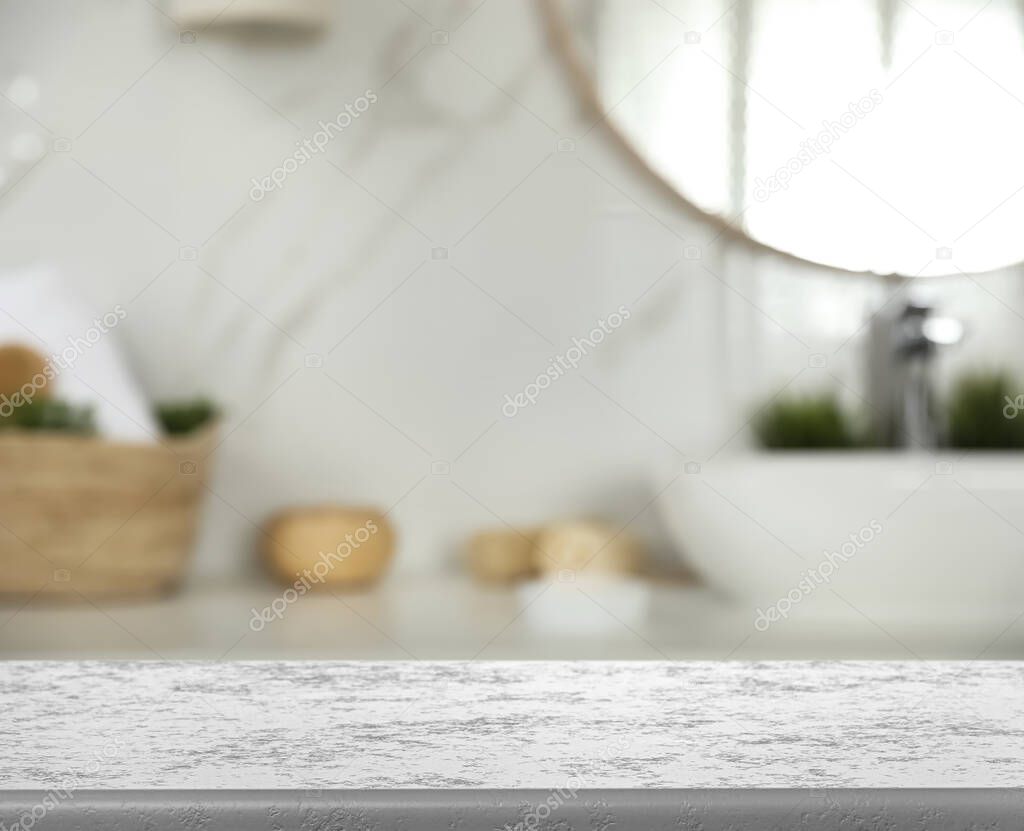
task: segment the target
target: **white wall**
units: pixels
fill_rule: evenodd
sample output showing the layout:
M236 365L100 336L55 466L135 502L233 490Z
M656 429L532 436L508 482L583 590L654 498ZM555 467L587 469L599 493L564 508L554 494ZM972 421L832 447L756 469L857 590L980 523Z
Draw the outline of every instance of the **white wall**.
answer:
M4 71L38 77L43 96L27 115L0 100L5 125L71 141L71 152L52 152L0 198L0 250L4 266L40 259L58 265L100 313L121 302L129 312L118 332L148 393L155 399L208 392L227 412L197 568L199 579L255 569L256 525L284 505L338 501L391 508L402 537L401 571L425 571L447 564L465 534L487 524L532 522L563 514L601 514L656 535L651 501L678 462L714 453L743 424L750 401L806 369L800 382L830 379L807 365L809 353L834 351L856 328L872 292L821 276L791 275L760 261L707 246L713 232L685 220L625 163L581 111L542 35L537 7L522 0L442 0L338 2L331 27L321 37L280 40L211 28L184 44L168 7L135 0L30 3L9 0L1 5ZM632 317L587 359L513 419L502 416L501 404L621 304ZM380 99L347 130L261 202L250 200L251 177L262 177L369 88ZM1006 283L1000 300L967 286L970 306L1002 347L1019 341L1020 320L1002 304L1020 302ZM856 340L830 359L829 372L859 386ZM705 246L702 261L684 259L686 245ZM562 137L575 138L575 151L557 151ZM323 367L307 367L308 355L323 356ZM197 260L181 259L181 248L195 248Z

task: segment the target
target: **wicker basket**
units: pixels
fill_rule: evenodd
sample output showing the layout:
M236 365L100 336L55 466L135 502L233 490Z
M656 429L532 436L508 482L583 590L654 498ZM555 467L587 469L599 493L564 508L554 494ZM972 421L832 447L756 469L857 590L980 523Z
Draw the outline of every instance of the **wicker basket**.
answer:
M194 540L200 504L209 465L207 458L216 445L216 425L208 425L187 436L167 439L160 445L117 444L94 438L12 431L0 435L0 595L137 596L171 591L182 579Z

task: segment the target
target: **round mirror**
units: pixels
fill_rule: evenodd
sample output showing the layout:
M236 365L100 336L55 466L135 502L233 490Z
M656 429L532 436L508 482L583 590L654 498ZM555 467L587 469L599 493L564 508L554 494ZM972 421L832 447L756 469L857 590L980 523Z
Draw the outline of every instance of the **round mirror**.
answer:
M848 270L912 276L983 272L1024 260L1024 5L1018 0L668 0L551 0L569 57L599 113L652 171L690 202L762 244L811 261Z

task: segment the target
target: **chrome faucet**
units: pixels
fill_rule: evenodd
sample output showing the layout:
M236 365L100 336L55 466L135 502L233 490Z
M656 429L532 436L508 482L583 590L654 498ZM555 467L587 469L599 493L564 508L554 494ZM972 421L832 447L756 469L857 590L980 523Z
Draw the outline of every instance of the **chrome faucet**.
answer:
M963 338L964 330L962 323L955 318L934 316L932 305L919 295L909 294L891 310L884 308L872 317L870 326L867 364L869 401L871 405L874 433L884 446L931 448L937 447L944 432L944 424L936 409L933 374L935 357L940 347L956 344Z

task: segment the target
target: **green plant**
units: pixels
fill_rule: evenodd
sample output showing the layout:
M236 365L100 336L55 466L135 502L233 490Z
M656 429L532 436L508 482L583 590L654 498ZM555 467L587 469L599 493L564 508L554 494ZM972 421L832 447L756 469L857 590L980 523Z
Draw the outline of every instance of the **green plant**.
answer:
M155 412L166 433L170 435L180 435L192 432L215 418L218 412L215 406L209 401L205 399L197 399L192 401L167 402L157 405Z
M95 427L92 406L74 405L60 400L36 399L23 403L6 416L0 419L0 429L16 428L30 430L42 430L84 435L92 435L95 431Z
M1018 407L1018 402L1024 406L1024 387L1014 381L1007 373L1000 371L976 371L960 377L954 385L949 399L948 418L949 445L958 448L976 448L1003 449L1024 448L1024 407Z
M773 449L820 449L851 448L861 444L851 421L832 392L800 397L781 398L770 403L754 418L753 427L756 437L763 447Z

